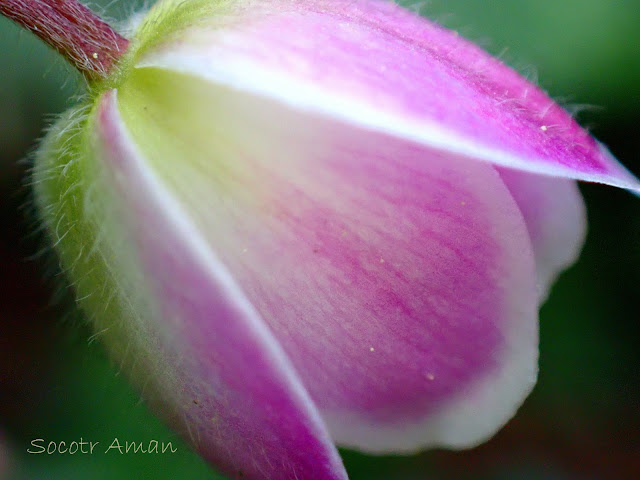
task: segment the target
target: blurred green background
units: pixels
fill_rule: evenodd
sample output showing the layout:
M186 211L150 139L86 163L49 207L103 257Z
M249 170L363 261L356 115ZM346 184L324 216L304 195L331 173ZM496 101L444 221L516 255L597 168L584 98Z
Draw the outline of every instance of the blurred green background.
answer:
M72 104L79 79L58 56L5 19L0 19L0 256L2 291L0 298L0 451L0 479L221 479L149 413L110 364L65 300L55 301L57 280L37 253L41 248L30 213L28 189L23 185L28 164L23 162L52 116ZM541 313L541 371L538 385L515 419L484 446L465 452L436 451L408 457L371 457L351 452L342 452L352 480L497 479L639 479L640 471L640 200L610 187L582 185L589 212L589 235L581 260L561 277ZM483 0L434 0L430 2L401 2L476 41L543 87L569 109L580 111L578 118L630 169L640 175L640 0ZM172 441L179 451L171 455L28 455L26 451L32 438L70 441L81 437L108 444L112 439ZM118 0L92 5L114 18L122 18L137 8L138 2Z

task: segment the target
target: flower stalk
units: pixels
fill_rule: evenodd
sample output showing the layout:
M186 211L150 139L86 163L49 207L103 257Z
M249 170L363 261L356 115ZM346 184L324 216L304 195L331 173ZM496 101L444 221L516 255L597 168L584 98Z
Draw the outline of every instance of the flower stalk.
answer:
M129 42L93 12L76 0L3 0L0 4L0 13L32 32L61 54L91 82L105 78L115 63L127 49Z

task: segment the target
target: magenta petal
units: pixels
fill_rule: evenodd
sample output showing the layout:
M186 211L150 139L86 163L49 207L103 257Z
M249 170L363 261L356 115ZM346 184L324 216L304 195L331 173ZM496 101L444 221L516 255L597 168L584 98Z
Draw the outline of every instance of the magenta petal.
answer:
M414 140L429 146L520 170L620 186L640 192L640 183L545 93L468 41L388 1L370 0L306 0L292 1L266 0L257 4L245 0L213 20L214 26L192 27L179 35L179 41L169 41L151 48L141 60L140 66L154 66L199 76L240 89L268 96L305 110L320 112L369 128Z
M499 169L500 175L518 204L525 220L531 239L535 255L539 289L541 300L546 299L550 288L558 274L577 260L585 240L587 228L586 208L576 182L571 180L547 177L509 169Z
M158 397L150 399L162 415L187 434L199 453L234 478L269 480L313 479L324 480L343 480L347 478L339 457L327 434L316 410L285 356L256 312L181 209L136 150L123 127L117 108L115 91L110 91L102 98L96 123L99 133L106 181L115 196L122 200L122 209L116 213L127 236L135 247L141 281L136 289L147 292L150 310L130 319L139 330L130 347L139 355L151 346L152 363L162 365L162 369L150 368L147 388Z
M132 117L125 121L137 132L135 138L147 158L160 158L172 150L168 138L182 138L189 149L190 157L167 166L156 162L163 179L189 211L218 255L277 338L330 427L334 439L341 444L369 450L412 450L432 445L469 446L486 439L510 418L533 386L537 369L537 306L536 277L530 238L520 210L493 166L291 108L274 101L182 75L143 68L129 90L121 92L122 105L134 99L144 105L144 129ZM186 114L196 119L214 117L224 121L183 125Z

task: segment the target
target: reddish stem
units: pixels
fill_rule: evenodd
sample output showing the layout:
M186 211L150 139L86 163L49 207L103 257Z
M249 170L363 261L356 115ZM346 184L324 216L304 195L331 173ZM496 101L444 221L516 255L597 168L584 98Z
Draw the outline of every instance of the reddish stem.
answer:
M113 65L126 50L129 42L89 9L75 0L0 0L0 13L11 19L34 33L60 53L89 80L98 80L106 77Z

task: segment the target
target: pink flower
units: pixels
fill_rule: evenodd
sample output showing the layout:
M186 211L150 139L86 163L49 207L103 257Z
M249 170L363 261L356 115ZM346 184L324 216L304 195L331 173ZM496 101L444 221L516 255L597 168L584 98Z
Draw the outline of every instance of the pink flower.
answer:
M538 348L537 311L557 274L576 259L585 235L585 211L575 180L601 182L640 192L640 184L544 93L467 41L389 2L372 0L277 0L224 2L167 0L156 6L139 27L126 57L107 80L96 87L91 102L60 121L46 139L36 167L38 202L78 297L115 359L124 364L152 407L188 438L200 454L234 478L282 480L335 480L347 477L334 444L374 452L408 452L435 446L464 448L486 440L512 416L536 382Z

